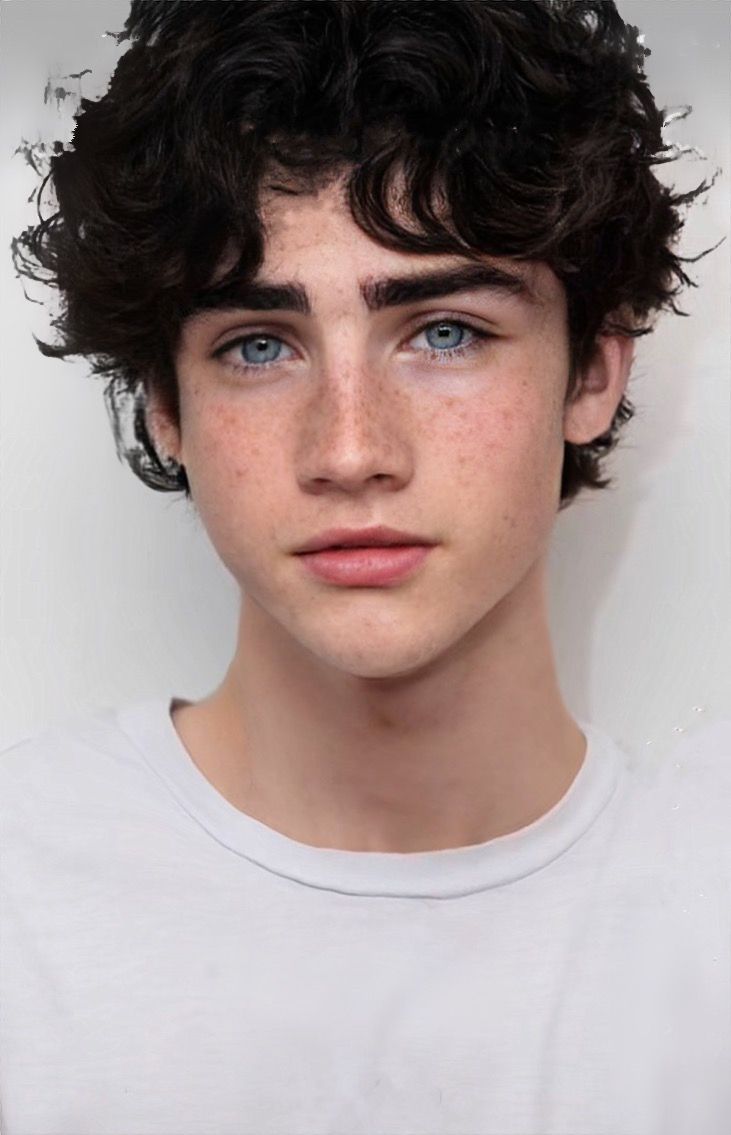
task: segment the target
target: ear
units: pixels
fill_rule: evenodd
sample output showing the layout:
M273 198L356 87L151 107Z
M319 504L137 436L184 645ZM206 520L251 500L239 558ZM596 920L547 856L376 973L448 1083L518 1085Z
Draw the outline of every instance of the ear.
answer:
M626 388L634 356L635 340L631 336L611 334L597 336L593 356L582 372L580 383L572 400L566 404L564 412L564 440L577 444L587 444L608 431Z
M145 416L148 430L156 450L161 458L171 457L177 461L182 461L181 453L182 447L179 427L174 422L168 410L164 407L159 394L154 388L150 389L146 386L146 395Z

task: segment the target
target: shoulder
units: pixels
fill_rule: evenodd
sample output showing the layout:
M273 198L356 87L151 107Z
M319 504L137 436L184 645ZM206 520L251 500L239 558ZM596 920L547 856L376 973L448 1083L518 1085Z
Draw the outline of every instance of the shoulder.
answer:
M101 709L91 709L45 726L40 730L23 738L4 749L0 749L0 771L25 767L29 761L36 764L48 762L54 763L62 755L73 753L86 749L96 750L115 730L117 708L106 707Z
M30 771L32 767L44 766L53 769L60 760L76 757L84 751L97 750L114 730L115 710L110 708L88 710L78 715L53 723L34 733L23 738L0 751L0 774L6 777Z
M710 721L682 738L656 761L651 791L657 791L658 802L674 819L673 827L690 849L706 849L731 865L731 718Z
M663 767L676 773L678 780L704 788L715 785L727 800L731 791L731 718L723 718L706 723L680 739L666 754L662 760Z
M50 726L0 751L0 814L20 819L24 814L37 820L45 813L67 812L91 800L113 801L115 793L139 773L135 771L139 764L129 740L119 727L116 708L105 708L86 712Z

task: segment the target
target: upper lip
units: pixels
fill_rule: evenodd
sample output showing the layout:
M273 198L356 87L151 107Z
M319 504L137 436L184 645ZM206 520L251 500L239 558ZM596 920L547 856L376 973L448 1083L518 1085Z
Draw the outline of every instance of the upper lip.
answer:
M418 535L381 526L362 529L331 529L321 533L296 550L296 555L338 546L351 547L366 547L400 545L429 545L435 542Z

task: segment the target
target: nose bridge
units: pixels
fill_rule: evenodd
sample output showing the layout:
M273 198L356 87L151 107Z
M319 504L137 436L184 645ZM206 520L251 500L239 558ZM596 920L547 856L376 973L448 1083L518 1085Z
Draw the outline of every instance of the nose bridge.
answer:
M404 477L409 461L403 398L388 381L387 370L368 358L365 346L346 334L323 349L312 377L312 394L302 410L299 438L300 473L305 479L338 481L351 485L378 476Z
M358 434L370 432L385 408L387 396L378 368L370 364L363 350L344 343L341 349L336 349L324 354L315 385L314 409L321 417L327 428L342 429Z

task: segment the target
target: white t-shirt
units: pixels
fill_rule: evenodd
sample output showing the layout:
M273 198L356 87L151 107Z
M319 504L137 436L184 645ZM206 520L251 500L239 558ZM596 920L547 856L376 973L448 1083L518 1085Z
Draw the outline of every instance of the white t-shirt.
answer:
M255 820L228 803L195 765L173 726L168 697L79 717L0 753L0 1129L4 1135L727 1135L731 1132L731 720L716 721L682 740L662 759L634 755L595 726L578 721L589 743L584 763L567 793L550 812L526 828L474 847L406 854L341 851L303 845Z

